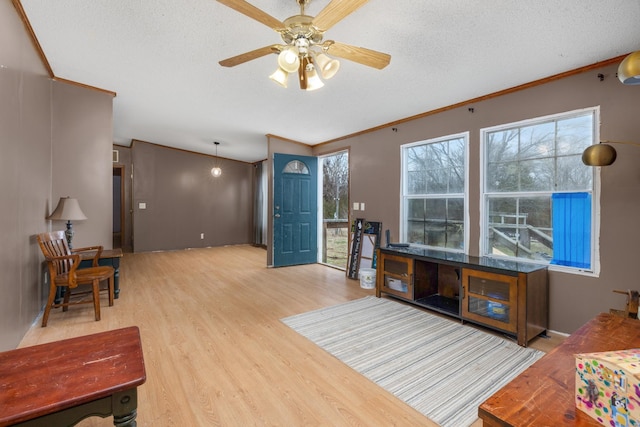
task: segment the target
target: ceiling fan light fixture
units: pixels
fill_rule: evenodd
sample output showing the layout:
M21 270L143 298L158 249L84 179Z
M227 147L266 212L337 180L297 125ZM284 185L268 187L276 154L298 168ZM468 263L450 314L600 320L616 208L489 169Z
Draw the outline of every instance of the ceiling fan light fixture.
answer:
M331 40L323 41L325 32L352 13L368 0L332 0L315 16L310 16L305 13L305 7L312 0L295 0L300 8L300 13L289 17L282 21L273 17L264 11L250 4L250 0L218 0L218 1L242 14L263 24L277 32L285 44L273 44L219 61L220 66L233 67L273 53L277 54L279 68L283 71L277 70L269 77L286 88L285 75L297 72L301 90L314 90L324 86L322 79L330 79L336 74L341 63L331 57L349 60L378 69L383 69L390 63L391 55L362 47L353 46ZM316 65L307 70L307 64L314 62Z
M626 85L640 85L640 51L636 51L626 56L620 64L618 68L618 77L621 82Z
M269 76L270 79L277 83L281 86L285 88L287 88L287 84L289 73L280 67L278 67L274 73Z
M291 46L281 51L278 56L278 64L280 68L288 73L295 72L298 68L300 64L299 51L295 46Z
M305 72L307 85L306 83L306 90L311 91L316 90L324 86L324 84L318 75L316 71L315 66L311 63L306 65Z
M307 89L307 85L308 81L307 80L306 65L308 64L308 60L307 58L303 58L301 62L300 66L298 70L299 83L300 89L305 90Z
M297 51L299 55L306 57L309 52L311 45L310 40L305 37L299 37L294 40L294 46Z
M324 79L330 79L336 74L339 69L340 65L339 61L331 58L323 53L315 55L315 63L317 64Z

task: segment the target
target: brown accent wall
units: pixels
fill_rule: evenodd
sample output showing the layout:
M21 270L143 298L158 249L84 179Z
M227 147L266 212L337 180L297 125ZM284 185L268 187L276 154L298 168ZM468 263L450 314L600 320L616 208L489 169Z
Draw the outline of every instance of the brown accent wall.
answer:
M10 2L0 2L0 56L2 63L0 69L0 189L0 222L3 228L0 249L0 292L3 296L0 300L0 351L15 348L39 311L43 298L41 283L40 256L34 235L47 229L45 217L50 207L51 148L50 143L51 121L51 82L37 57L31 50L31 44L15 11Z
M349 147L351 167L351 200L366 202L366 212L357 214L371 220L382 220L383 228L391 230L392 241L399 240L400 174L400 145L466 131L470 131L469 198L470 222L470 241L469 254L479 254L480 222L480 130L486 127L600 105L601 139L640 142L640 129L637 118L640 86L624 86L616 78L616 65L610 65L515 92L377 130L315 147L314 154ZM602 168L600 253L601 273L599 278L550 271L550 329L570 333L600 312L605 312L612 308L623 308L625 301L624 296L612 293L613 289L640 289L634 265L639 256L640 228L637 221L640 216L640 148L627 145L615 145L619 159L610 167ZM599 72L605 76L603 82L598 77Z
M107 215L91 205L102 203L104 196L110 204L111 196L110 178L103 183L105 166L110 169L110 156L105 158L102 153L110 149L112 137L111 123L112 97L51 80L11 2L3 1L0 5L0 87L0 171L0 223L4 226L0 248L0 295L0 351L15 348L40 312L48 293L42 267L42 256L35 240L36 233L63 228L64 224L54 224L44 219L55 207L60 195L71 195L77 197L89 219L75 225L77 244L85 243L110 245L110 234L104 235L103 231L106 225L110 226L110 208Z
M214 157L156 145L135 140L131 148L133 172L133 250L137 252L218 246L251 243L253 206L253 164ZM214 178L209 171L217 162L223 170L222 177ZM146 203L146 209L140 209L140 203ZM204 240L199 236L204 232Z
M87 220L73 222L74 235L73 247L83 247L102 244L106 250L112 248L112 153L113 133L112 113L113 97L108 93L87 89L76 85L54 81L52 103L52 201L54 209L60 197L69 196L77 198ZM53 230L66 228L64 220L52 223Z

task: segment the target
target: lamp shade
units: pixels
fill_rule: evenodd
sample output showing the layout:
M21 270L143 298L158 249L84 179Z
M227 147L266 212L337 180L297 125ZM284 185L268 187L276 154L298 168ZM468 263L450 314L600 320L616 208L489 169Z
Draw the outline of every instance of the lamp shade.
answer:
M288 72L287 72L280 67L278 67L278 68L274 73L269 76L269 78L280 85L285 88L287 88L288 74Z
M313 64L307 64L305 72L307 84L306 90L309 91L316 90L324 86L324 84L319 77L317 73Z
M278 56L278 64L280 68L289 73L295 72L298 68L300 64L298 49L294 47L291 47L286 49L282 50Z
M52 214L47 217L48 220L63 220L67 221L76 220L86 220L87 218L80 208L79 204L77 199L68 197L61 197L56 208L55 209Z
M618 77L620 81L624 84L629 85L636 85L640 84L640 51L638 51L630 54L621 62L618 68Z
M321 53L315 56L315 61L320 71L323 78L328 79L332 78L338 71L340 66L340 62L327 56L327 55Z
M601 143L587 147L582 155L582 160L585 165L590 166L609 166L615 162L617 155L616 150L610 145Z

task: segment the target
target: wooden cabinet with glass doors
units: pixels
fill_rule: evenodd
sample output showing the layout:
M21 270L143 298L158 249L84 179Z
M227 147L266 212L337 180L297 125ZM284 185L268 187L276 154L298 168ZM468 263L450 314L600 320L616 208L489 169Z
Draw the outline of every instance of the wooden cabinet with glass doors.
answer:
M406 248L380 248L378 256L376 294L379 297L385 294L467 321L482 325L515 336L519 345L526 346L531 339L547 331L548 291L547 270L545 266L507 261L410 247Z
M518 306L517 302L518 284L518 277L480 271L464 268L462 279L463 292L462 305L462 314L463 318L486 324L513 333L517 333L517 320Z

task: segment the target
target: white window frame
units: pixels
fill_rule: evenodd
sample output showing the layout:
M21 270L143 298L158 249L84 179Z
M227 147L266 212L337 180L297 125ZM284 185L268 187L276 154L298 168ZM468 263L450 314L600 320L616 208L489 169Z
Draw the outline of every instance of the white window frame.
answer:
M480 177L479 184L480 206L480 240L479 244L481 256L503 259L526 263L541 264L547 265L550 270L595 277L599 277L600 267L599 237L600 231L600 167L595 167L593 172L591 193L592 197L591 252L591 269L587 270L578 268L551 264L547 262L516 257L495 255L488 252L487 243L487 200L485 193L485 178L487 163L485 156L487 133L532 125L547 121L560 119L589 112L593 115L593 145L600 140L599 130L600 126L600 106L591 107L549 115L501 125L484 128L480 130ZM535 194L535 192L521 192L516 194L526 196ZM504 193L508 195L513 193Z
M416 196L415 194L410 195L405 193L408 187L407 178L407 169L405 150L412 147L429 144L442 142L454 139L462 138L465 143L465 148L464 193L463 197L464 203L464 218L463 249L446 248L412 243L411 245L441 251L460 253L468 253L470 234L470 221L468 200L469 196L469 131L405 144L400 146L401 169L400 208L400 239L403 243L408 241L406 223L407 199ZM447 196L451 193L444 193L437 196Z

